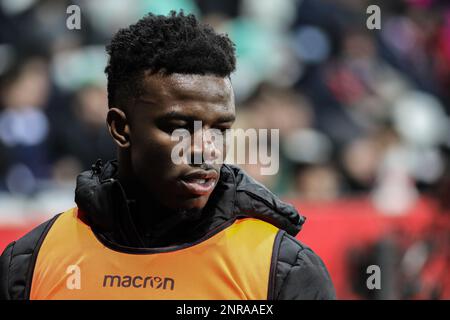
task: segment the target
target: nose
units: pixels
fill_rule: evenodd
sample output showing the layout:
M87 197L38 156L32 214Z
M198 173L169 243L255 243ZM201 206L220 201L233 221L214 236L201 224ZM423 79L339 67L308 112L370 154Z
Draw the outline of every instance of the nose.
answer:
M216 163L220 160L222 156L223 136L219 130L207 129L206 130L202 128L202 129L195 131L192 143L193 163L197 165L205 163L210 164Z

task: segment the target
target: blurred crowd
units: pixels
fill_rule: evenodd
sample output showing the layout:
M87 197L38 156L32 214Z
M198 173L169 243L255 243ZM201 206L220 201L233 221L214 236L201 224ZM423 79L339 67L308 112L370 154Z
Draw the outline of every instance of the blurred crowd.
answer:
M104 69L107 59L104 47L115 31L136 21L147 12L166 14L172 9L181 9L195 14L218 30L227 33L236 44L238 67L232 78L237 104L237 128L280 128L280 173L273 176L261 176L257 165L245 165L245 169L278 194L304 201L331 201L343 197L367 195L380 211L390 214L399 214L411 207L421 194L438 197L442 204L449 206L450 174L449 162L450 136L450 2L442 0L276 0L234 0L220 1L198 0L133 1L111 0L0 0L0 211L12 212L16 205L13 199L31 199L42 204L44 210L72 200L75 178L80 171L89 169L97 158L110 159L115 158L115 149L105 124L107 106ZM67 7L75 3L81 8L81 30L66 29ZM377 4L381 11L381 30L368 30L366 7Z

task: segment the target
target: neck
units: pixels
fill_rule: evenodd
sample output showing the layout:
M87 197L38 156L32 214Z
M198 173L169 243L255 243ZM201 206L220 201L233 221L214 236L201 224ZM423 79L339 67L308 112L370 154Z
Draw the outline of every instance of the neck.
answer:
M173 245L179 243L187 242L192 235L192 230L199 222L201 214L201 210L175 210L167 208L156 199L152 195L138 180L133 172L129 155L119 151L118 159L119 161L118 174L118 178L130 203L130 213L133 221L142 238L148 247L153 247Z
M147 247L159 247L173 245L181 243L190 242L193 234L192 230L198 224L201 214L201 210L184 210L182 209L176 210L165 207L146 190L135 177L130 170L119 162L118 178L125 192L129 205L131 217L137 229L144 241Z
M201 210L175 210L169 209L163 206L149 196L140 195L136 198L133 205L130 206L130 212L133 220L144 240L147 247L159 247L173 245L181 243L190 242L190 237L192 237L192 230L198 222L201 215Z

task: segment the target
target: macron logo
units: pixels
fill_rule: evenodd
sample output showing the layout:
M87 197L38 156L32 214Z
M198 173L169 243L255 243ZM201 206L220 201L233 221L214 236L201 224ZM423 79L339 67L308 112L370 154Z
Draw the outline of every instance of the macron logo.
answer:
M119 288L122 287L127 288L131 287L138 288L149 288L165 290L174 290L174 286L175 284L173 279L166 277L164 278L156 276L131 276L127 275L123 276L117 275L104 275L103 283L103 287L115 287Z

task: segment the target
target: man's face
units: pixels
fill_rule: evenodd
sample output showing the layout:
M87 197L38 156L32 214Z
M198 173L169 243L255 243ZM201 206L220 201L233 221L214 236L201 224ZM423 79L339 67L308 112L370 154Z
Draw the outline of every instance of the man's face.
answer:
M213 129L225 130L231 127L235 117L234 97L231 83L228 77L224 78L211 75L189 75L179 74L165 75L157 74L153 75L145 74L142 84L142 92L134 104L127 108L126 116L129 127L129 149L131 165L134 177L154 199L164 206L173 209L202 209L206 204L219 178L221 164L207 166L198 164L175 164L171 157L173 148L179 141L172 139L172 132L177 129L185 129L189 131L192 139L190 151L193 159L195 153L202 153L205 148L215 148L214 144L204 138L204 130ZM201 121L201 130L194 130L194 121Z

